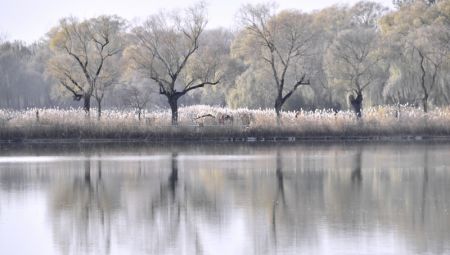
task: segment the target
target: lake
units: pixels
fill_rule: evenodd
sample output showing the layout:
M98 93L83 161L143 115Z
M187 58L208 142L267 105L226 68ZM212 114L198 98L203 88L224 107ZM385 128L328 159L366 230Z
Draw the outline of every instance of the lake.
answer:
M247 144L160 145L124 144L0 145L0 254L299 254L450 254L450 143L353 143Z

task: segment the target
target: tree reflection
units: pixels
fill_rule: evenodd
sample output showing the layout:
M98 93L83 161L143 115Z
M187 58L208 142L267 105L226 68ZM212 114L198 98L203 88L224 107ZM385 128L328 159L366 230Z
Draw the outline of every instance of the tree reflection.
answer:
M71 253L86 253L109 254L111 247L111 215L114 209L112 199L117 198L116 190L108 190L101 176L101 170L102 162L98 160L97 169L97 179L92 176L93 169L91 160L88 156L83 163L83 168L84 174L82 179L78 175L72 176L72 182L62 182L53 194L52 201L52 217L54 221L53 229L59 245L64 254ZM96 250L91 250L94 246Z
M169 188L172 195L172 198L174 202L175 200L176 190L178 179L178 154L176 153L172 153L171 158L171 170L169 178Z
M361 172L362 164L362 152L361 148L357 148L357 151L355 156L354 156L352 172L351 173L351 179L352 183L358 186L360 186L362 181L362 170Z
M423 172L422 192L422 199L421 212L422 224L426 223L425 222L425 218L426 202L426 196L428 180L428 176L429 154L428 149L425 149L424 155Z
M276 216L277 208L280 202L285 209L286 205L286 201L285 197L284 184L283 169L282 164L281 153L279 149L277 149L276 156L276 193L272 208L272 229L275 246L277 245L277 218Z
M98 155L99 160L88 155L81 162L78 155L74 160L22 166L13 168L9 165L0 165L0 185L3 202L14 203L17 193L48 194L48 210L54 238L61 254L104 254L125 252L131 254L192 254L211 253L211 246L218 254L223 246L239 244L242 249L230 254L318 254L325 244L344 249L374 248L378 252L376 244L387 242L385 251L396 253L430 253L445 254L448 250L450 201L445 197L450 191L449 160L444 153L436 154L436 147L400 147L392 146L370 147L358 146L337 146L331 148L275 147L259 152L249 151L240 160L229 156L233 151L216 161L214 157L202 158L203 152L175 150L162 154L142 153L139 160L116 160ZM330 243L322 243L327 237ZM119 246L122 250L113 250Z
M154 252L163 253L175 243L179 242L179 236L178 234L180 230L181 220L181 204L178 198L178 153L172 153L170 159L171 164L169 176L166 182L161 182L159 192L151 195L150 203L151 205L150 218L149 222L157 232L153 234L154 238L153 243L149 248L153 250L148 252Z
M277 149L276 162L276 173L277 185L275 186L279 187L277 189L276 201L278 202L279 198L281 198L281 203L282 201L283 205L286 205L285 192L284 187L283 168L282 164L281 153L279 149Z
M139 230L143 235L149 237L140 241L146 253L155 254L164 254L185 253L202 254L203 248L202 237L199 232L200 225L208 223L208 215L211 213L219 214L220 211L214 197L203 188L206 183L199 181L197 175L193 180L183 171L179 168L180 160L177 152L172 152L169 161L170 162L169 171L162 170L163 175L158 184L159 188L150 190L147 196L138 198L143 201L139 203L137 210L142 210L145 222ZM144 199L149 206L145 207Z

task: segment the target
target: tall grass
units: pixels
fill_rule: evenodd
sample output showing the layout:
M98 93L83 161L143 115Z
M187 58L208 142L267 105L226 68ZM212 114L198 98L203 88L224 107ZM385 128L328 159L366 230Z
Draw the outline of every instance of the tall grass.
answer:
M281 126L277 126L275 112L271 110L230 109L200 105L180 108L179 113L179 126L175 127L170 126L171 118L169 111L146 112L142 119L138 120L137 113L133 111L105 110L100 121L95 118L94 110L88 118L81 109L29 109L21 111L0 109L0 140L47 139L147 139L151 140L210 139L245 139L249 137L254 137L258 139L270 139L278 137L295 137L304 139L313 138L328 138L399 136L450 136L450 108L438 108L425 115L420 109L407 106L397 107L384 106L369 108L363 112L363 118L359 120L355 118L353 112L343 111L336 114L331 110L324 110L293 112L283 112ZM233 120L220 123L219 118L225 115L232 116ZM196 119L204 114L208 117Z

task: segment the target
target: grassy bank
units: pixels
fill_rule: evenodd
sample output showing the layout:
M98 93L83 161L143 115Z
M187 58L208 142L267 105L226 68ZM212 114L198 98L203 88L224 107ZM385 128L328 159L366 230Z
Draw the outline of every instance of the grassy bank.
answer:
M32 109L21 111L0 110L0 140L7 141L19 141L37 139L47 139L86 140L93 139L116 140L149 140L153 141L186 140L248 140L293 139L340 139L390 137L450 137L450 108L440 108L425 114L419 109L404 106L400 108L384 106L365 109L362 120L357 120L351 112L343 111L336 114L331 110L292 112L284 112L281 126L277 127L274 110L256 110L240 109L234 110L205 106L182 107L179 112L179 126L175 127L170 126L170 115L169 111L147 112L139 121L135 111L127 111L105 110L100 121L98 121L94 110L91 114L91 118L87 118L82 110L78 109L63 110L59 109ZM230 116L224 121L220 121L225 116Z

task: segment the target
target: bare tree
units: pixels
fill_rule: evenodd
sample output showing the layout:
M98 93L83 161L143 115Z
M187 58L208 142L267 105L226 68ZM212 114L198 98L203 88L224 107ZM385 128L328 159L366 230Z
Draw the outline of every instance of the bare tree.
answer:
M145 89L141 86L133 84L131 84L124 89L124 93L122 97L122 101L123 101L125 105L131 106L133 108L137 110L139 122L141 119L142 113L143 111L147 106L151 99L151 92L147 89Z
M89 113L91 105L91 98L94 92L98 96L100 87L104 88L109 86L115 82L116 78L114 67L117 63L112 59L121 53L123 46L121 38L124 25L124 21L120 18L116 16L99 16L99 17L87 20L81 21L75 18L68 18L62 19L57 27L51 30L49 34L51 47L53 51L53 56L49 63L49 71L62 87L71 93L74 99L78 101L84 99L84 110ZM106 72L111 70L111 74Z
M178 125L178 100L183 96L190 91L204 87L206 85L215 85L219 83L219 69L220 59L215 57L207 59L202 56L202 51L200 43L200 37L204 30L207 23L205 5L201 3L184 10L184 12L162 13L149 17L145 23L141 26L137 27L133 30L133 42L127 51L127 56L131 62L133 68L147 78L154 82L159 88L159 93L166 97L170 106L172 115L172 125Z
M102 111L102 102L106 93L110 90L111 90L113 86L119 84L120 73L119 66L118 61L119 63L118 57L116 57L117 61L113 61L117 64L116 65L106 66L105 65L104 70L100 76L99 75L98 81L94 89L93 96L95 99L97 103L97 116L98 120L100 120Z
M308 71L306 70L307 60L311 55L314 35L311 25L310 17L297 11L286 11L276 14L274 6L269 4L261 4L257 5L246 5L241 8L239 15L239 19L243 25L244 29L236 40L233 47L235 54L244 58L251 64L255 64L261 61L269 68L275 84L276 92L276 97L274 107L276 112L278 124L280 123L282 107L288 98L302 85L309 85L310 81L307 77Z

